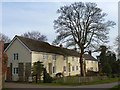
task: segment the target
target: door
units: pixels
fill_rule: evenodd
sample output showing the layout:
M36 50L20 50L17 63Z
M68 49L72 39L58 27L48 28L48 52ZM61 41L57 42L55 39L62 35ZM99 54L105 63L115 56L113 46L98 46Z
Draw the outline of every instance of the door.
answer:
M49 74L52 74L52 63L48 63Z

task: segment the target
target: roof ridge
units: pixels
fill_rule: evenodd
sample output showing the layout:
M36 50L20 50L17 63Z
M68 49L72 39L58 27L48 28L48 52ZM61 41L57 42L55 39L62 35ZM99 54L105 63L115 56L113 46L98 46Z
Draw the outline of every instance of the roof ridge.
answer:
M32 39L27 37L15 35L15 37L28 39L31 40L39 42L41 42L51 45L47 42L45 41L35 40L37 39Z
M23 38L24 38L35 41L42 42L48 44L53 47L64 49L71 50L71 51L75 51L74 49L70 49L63 47L55 46L50 44L50 43L43 41L41 41L29 38L21 36L16 35L14 36L20 38L18 37ZM76 51L76 52L77 52L78 51Z
M42 52L51 53L57 54L70 56L74 56L79 57L80 53L73 49L63 48L65 47L56 46L52 45L47 42L36 40L28 38L21 36L16 36L18 35L14 36L19 38L17 39L19 39L32 51ZM91 59L95 60L95 58L94 57L89 55L90 54L84 54L85 56L88 60Z

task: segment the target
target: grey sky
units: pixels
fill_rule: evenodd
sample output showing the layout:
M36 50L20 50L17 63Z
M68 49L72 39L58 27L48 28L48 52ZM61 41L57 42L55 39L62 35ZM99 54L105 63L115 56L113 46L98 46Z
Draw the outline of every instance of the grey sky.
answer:
M69 3L76 1L85 1L85 2L89 0L50 0L49 1L47 0L23 0L27 2L25 2L17 2L15 2L19 0L4 0L2 1L4 2L0 3L0 8L2 4L2 10L1 8L0 11L0 18L1 18L0 25L0 31L8 36L12 39L15 35L20 35L25 32L29 31L33 31L34 30L39 31L43 34L47 36L49 42L51 42L55 39L56 35L55 31L53 27L53 22L58 16L58 14L56 12L59 7L68 4L68 1L69 1ZM103 12L105 12L109 15L106 18L106 20L110 20L115 21L117 25L113 28L111 28L109 36L110 36L110 44L113 45L114 40L118 33L118 0L90 0L88 1L90 2L97 2L98 6L98 7L102 8ZM66 3L62 1L66 1L67 3ZM30 1L28 2L26 1Z

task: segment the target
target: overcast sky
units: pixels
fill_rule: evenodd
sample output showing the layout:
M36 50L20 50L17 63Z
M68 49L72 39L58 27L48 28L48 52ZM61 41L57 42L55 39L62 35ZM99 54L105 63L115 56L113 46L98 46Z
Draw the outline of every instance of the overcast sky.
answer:
M24 33L24 32L31 31L39 31L43 34L47 36L48 40L48 42L52 42L55 39L56 35L55 31L53 27L53 22L58 16L58 14L56 12L59 7L67 4L72 3L75 1L83 1L85 2L89 0L27 0L16 2L20 0L4 0L0 3L0 19L1 17L0 24L0 31L12 39L15 35L20 35ZM88 1L91 2L96 2L98 5L103 11L104 12L108 14L106 18L106 20L111 20L115 22L116 22L116 26L113 28L111 28L109 36L110 38L110 45L113 45L114 40L118 33L118 0L90 0Z

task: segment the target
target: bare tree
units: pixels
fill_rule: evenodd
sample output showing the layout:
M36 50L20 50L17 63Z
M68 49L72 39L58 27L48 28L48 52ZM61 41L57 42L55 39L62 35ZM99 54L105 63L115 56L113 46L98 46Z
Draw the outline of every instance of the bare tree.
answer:
M11 41L9 37L2 33L0 33L0 42L1 40L5 42L3 43L9 43Z
M21 35L22 36L28 38L30 38L36 40L43 41L47 41L47 37L46 36L41 34L40 32L36 31L31 31L33 32L28 32Z
M95 44L101 44L103 42L108 42L108 36L107 36L109 32L110 28L111 27L115 25L116 24L112 21L106 21L104 17L106 16L106 13L103 13L101 9L99 7L98 8L96 3L85 3L80 2L76 3L72 3L74 4L64 6L57 10L57 14L58 13L60 14L58 18L54 22L54 28L56 29L56 33L58 33L57 37L53 43L56 44L62 43L66 43L69 46L73 45L77 45L80 49L80 61L79 59L80 67L81 71L80 69L81 76L85 76L85 72L83 62L84 64L83 60L85 49L94 43Z

